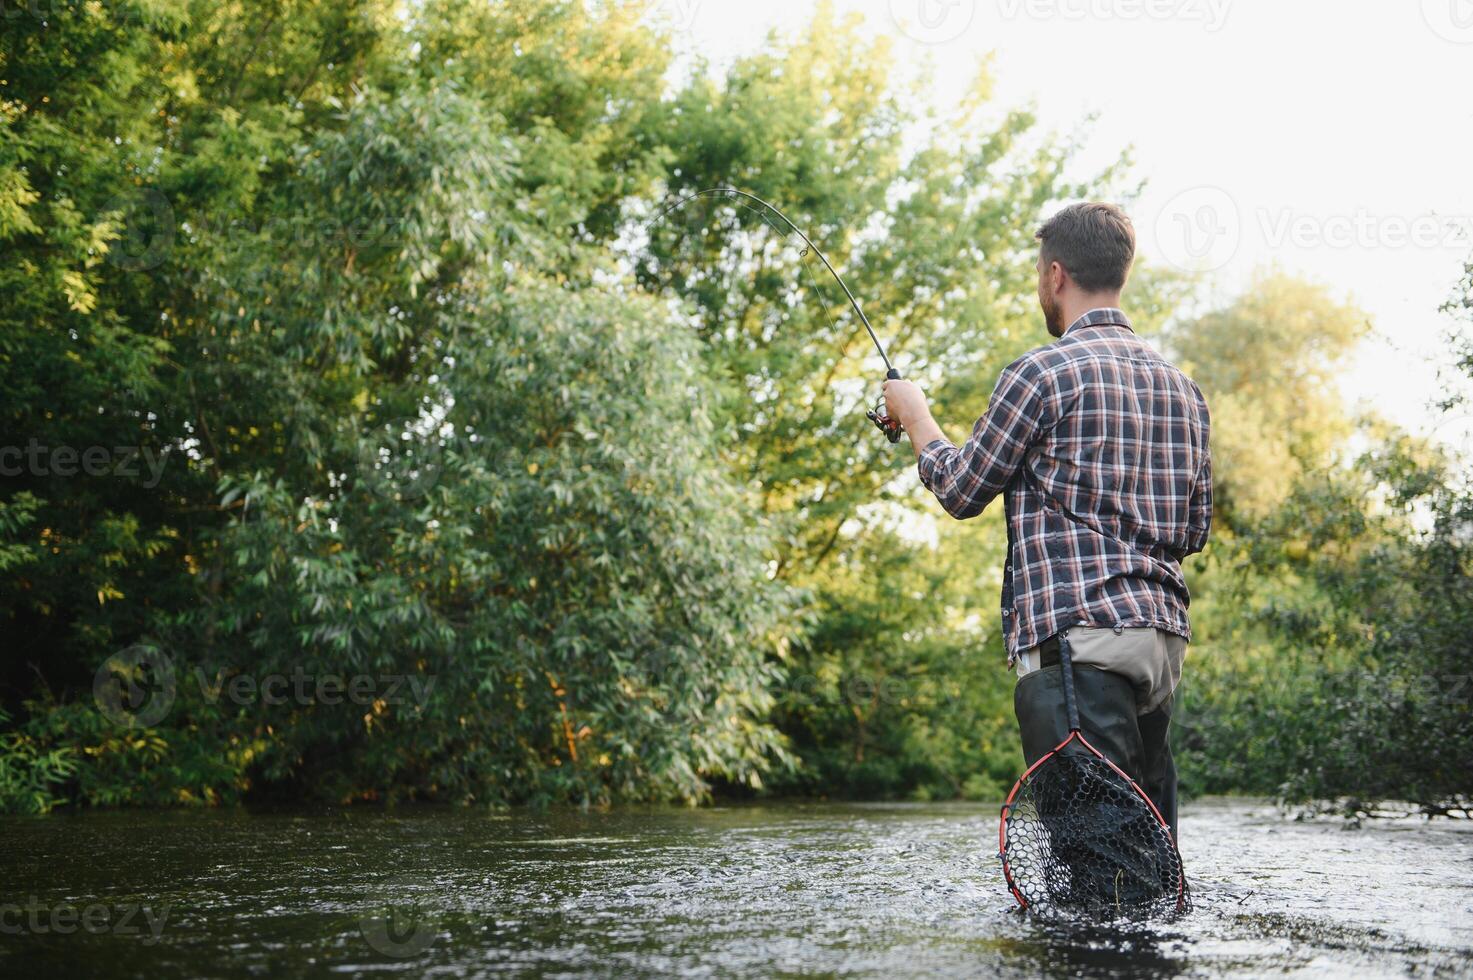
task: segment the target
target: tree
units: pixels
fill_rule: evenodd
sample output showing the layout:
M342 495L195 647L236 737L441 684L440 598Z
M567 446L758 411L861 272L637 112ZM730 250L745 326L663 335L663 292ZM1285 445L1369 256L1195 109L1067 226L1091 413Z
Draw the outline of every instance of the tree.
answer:
M1212 411L1216 498L1220 517L1227 526L1265 514L1285 500L1299 475L1323 465L1343 444L1353 429L1336 382L1342 366L1369 329L1368 315L1333 298L1325 288L1278 272L1263 272L1230 304L1178 327L1168 337L1183 366L1208 396Z
M1197 637L1182 716L1184 780L1196 791L1272 793L1287 802L1372 814L1386 800L1412 801L1429 813L1468 808L1470 744L1465 678L1470 621L1468 460L1372 418L1353 425L1340 406L1333 370L1360 332L1365 316L1332 303L1317 289L1274 276L1228 310L1193 324L1177 338L1192 358L1214 410L1214 453L1223 457L1225 530L1196 578L1207 586L1193 606ZM1456 412L1465 397L1453 378L1439 408ZM1352 457L1345 444L1353 431L1369 446ZM1253 416L1221 412L1223 405L1253 407Z
M543 82L583 92L591 109L558 119L562 157L542 151L555 136L533 102L520 103L468 69L494 63L494 51L452 47L453 8L422 7L407 27L394 4L276 4L246 9L200 3L171 14L147 5L69 8L5 33L7 80L3 230L20 266L1 317L7 445L140 445L168 455L156 484L26 474L4 489L6 630L32 639L8 650L6 704L21 709L5 805L44 808L58 794L83 803L215 801L248 792L304 791L332 798L415 796L470 800L701 798L713 778L754 785L783 753L766 717L776 669L766 656L787 600L762 563L764 533L715 457L707 386L687 335L659 307L594 282L609 263L573 228L628 188L585 182L624 149L606 123L607 100L620 85L657 107L659 92L638 90L661 61L571 79L553 54L563 42L603 52L633 40L659 54L623 8L589 16L580 5L499 8L490 39L519 37L542 54L518 84L523 97ZM181 682L171 712L141 732L117 727L92 699L92 678L108 654L141 640L170 659ZM338 682L362 675L383 695L364 703L340 696L236 697L237 683L296 676ZM420 693L397 703L379 686L387 676ZM461 76L425 53L465 53ZM228 60L216 45L242 36Z

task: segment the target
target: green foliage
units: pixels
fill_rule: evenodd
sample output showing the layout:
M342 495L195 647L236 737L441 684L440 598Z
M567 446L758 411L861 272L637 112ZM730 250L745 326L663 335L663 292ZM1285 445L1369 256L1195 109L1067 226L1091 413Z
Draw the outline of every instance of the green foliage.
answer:
M1272 602L1261 597L1246 619L1258 619L1269 643L1224 660L1198 659L1188 684L1186 777L1198 792L1248 791L1273 794L1298 804L1327 799L1350 812L1370 812L1379 800L1408 800L1433 812L1469 805L1468 765L1473 756L1467 635L1473 625L1472 498L1445 482L1448 475L1425 446L1403 439L1364 455L1353 469L1327 472L1304 482L1273 526L1261 529L1262 540L1283 540L1289 528L1309 538L1305 554L1264 558L1250 567L1275 588ZM1391 506L1366 512L1366 502L1391 487ZM1432 525L1418 532L1413 522Z
M36 738L21 732L9 731L0 733L0 813L43 814L66 801L55 794L56 788L76 771L77 765L69 748L45 748ZM0 725L11 721L8 713L0 710Z
M119 724L87 699L67 703L31 702L25 705L31 719L22 731L6 735L34 755L45 745L48 764L32 769L38 782L44 777L53 806L68 803L98 806L197 806L239 801L250 785L245 773L262 744L224 726L218 709L192 681L180 686L180 697L169 716L167 728L135 729Z
M1364 318L1352 310L1337 319L1322 291L1274 280L1264 290L1276 305L1268 308L1261 297L1189 327L1175 338L1197 361L1199 378L1231 382L1277 421L1257 443L1242 420L1224 439L1222 414L1215 411L1214 440L1241 447L1241 457L1229 456L1226 492L1218 503L1224 529L1194 577L1194 643L1179 714L1182 780L1192 792L1256 792L1298 804L1331 805L1352 813L1374 812L1380 800L1410 801L1433 813L1468 806L1473 746L1466 637L1473 626L1469 460L1456 452L1391 431L1373 420L1362 422L1360 436L1371 448L1348 460L1334 434L1354 427L1340 409L1328 366L1340 361ZM1261 371L1215 363L1240 357L1217 333L1227 323L1236 324L1249 348L1266 335L1292 356ZM1261 447L1289 462L1287 467L1240 461ZM1454 382L1443 409L1456 413L1462 407ZM1255 493L1232 492L1256 480Z
M128 1L20 12L0 36L0 443L26 462L0 486L0 706L0 809L38 813L56 805L206 805L257 796L505 801L703 800L716 791L987 798L1002 793L1020 765L994 608L1004 539L996 514L964 527L939 523L904 454L878 439L861 418L881 373L863 332L823 272L773 218L705 200L643 225L674 194L731 183L779 203L843 270L904 370L959 429L982 412L1000 366L1044 340L1034 299L1033 228L1050 202L1086 196L1132 199L1125 164L1071 179L1074 145L993 104L985 71L952 118L924 117L894 81L888 43L822 4L808 27L726 67L673 74L670 47L635 2ZM1218 539L1190 570L1197 601L1183 769L1196 789L1441 799L1460 792L1466 709L1417 693L1418 669L1456 670L1466 616L1466 496L1421 448L1380 439L1365 465L1349 467L1333 375L1365 319L1312 286L1270 274L1237 302L1164 334L1213 400L1220 480ZM135 642L164 650L178 680L165 716L144 728L121 724L93 695L99 664ZM1171 321L1186 283L1148 267L1137 270L1130 302L1148 332ZM103 452L105 471L71 474L55 449ZM1364 675L1409 693L1372 702L1355 686ZM301 678L309 693L268 699L262 682ZM1448 748L1416 769L1413 746L1435 738ZM368 682L367 697L323 696L353 680Z
M794 653L794 666L781 693L778 718L807 765L782 782L782 788L806 793L882 797L999 799L1015 779L1022 761L1012 717L1012 682L998 634L983 627L970 609L976 602L970 576L978 561L979 534L948 535L936 551L918 547L889 532L879 532L835 563L816 597L813 626Z
M1287 498L1298 476L1329 459L1352 432L1337 382L1342 367L1370 326L1367 315L1334 299L1325 288L1272 272L1257 276L1239 299L1172 332L1170 339L1180 349L1182 365L1209 396L1213 420L1214 483L1219 512L1228 522L1265 516Z
M368 423L345 418L334 437L345 467L363 459L381 461L304 501L264 474L227 485L224 499L244 504L220 542L225 566L255 572L228 576L220 601L196 628L213 635L211 670L244 663L266 673L405 675L427 693L401 706L315 705L284 723L269 712L252 720L276 728L259 764L273 783L309 774L335 795L400 792L468 800L703 797L709 777L752 783L780 751L774 732L764 724L774 672L763 656L785 603L760 563L761 541L738 494L705 449L710 427L691 343L648 304L596 298L519 276L498 296L481 296L444 352L438 402L380 443L373 408ZM413 467L396 468L406 435L425 455ZM334 758L331 772L302 771L312 757Z
M406 24L395 5L298 3L246 7L195 3L167 17L143 5L59 9L50 24L22 17L6 35L4 234L13 257L0 328L6 445L141 447L166 459L157 482L30 471L9 483L0 514L7 634L28 637L7 651L8 690L34 691L13 741L18 799L34 781L88 804L215 802L250 792L498 800L702 799L712 779L752 786L787 757L766 717L779 670L769 655L789 599L765 568L765 529L715 453L708 390L691 336L661 307L593 285L606 260L569 226L615 214L641 168L618 180L633 132L658 112L662 49L628 8L512 6L472 16L463 5L425 6ZM165 650L180 681L168 715L149 729L120 727L91 701L93 672L109 653L142 638ZM232 697L232 683L293 676L374 681L373 699ZM512 90L501 82L508 45L530 53ZM610 115L610 100L639 97L639 111ZM53 746L76 770L44 763ZM601 57L567 61L570 46ZM87 72L37 69L86 62Z

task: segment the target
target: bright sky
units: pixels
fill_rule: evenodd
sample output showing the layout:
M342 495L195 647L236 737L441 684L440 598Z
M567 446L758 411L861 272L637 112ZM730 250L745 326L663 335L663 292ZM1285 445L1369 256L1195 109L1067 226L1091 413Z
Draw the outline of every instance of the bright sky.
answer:
M1064 133L1097 113L1081 163L1087 173L1133 146L1137 175L1148 181L1145 195L1132 209L1145 259L1209 271L1215 293L1226 297L1244 286L1255 269L1270 263L1319 281L1371 313L1376 330L1344 383L1348 399L1368 402L1400 423L1424 433L1434 428L1428 410L1448 320L1437 309L1451 295L1473 243L1473 0L837 0L838 9L861 11L872 29L893 36L896 54L907 67L933 63L937 105L953 101L974 75L979 59L994 51L998 99L1005 107L1033 102L1045 127ZM801 0L651 0L657 15L674 27L676 44L722 63L758 47L769 28L795 32L809 19L815 4Z

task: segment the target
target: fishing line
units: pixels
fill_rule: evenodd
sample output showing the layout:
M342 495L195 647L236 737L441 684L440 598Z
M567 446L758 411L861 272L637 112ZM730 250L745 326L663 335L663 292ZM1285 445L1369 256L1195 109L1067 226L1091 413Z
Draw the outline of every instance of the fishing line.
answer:
M837 331L838 321L832 312L828 295L814 276L808 262L800 262L803 272L807 274L814 291L820 296L831 324ZM781 238L786 237L786 233L772 223L767 214L737 200L731 200L731 205L754 216ZM646 231L667 215L691 199L703 194L694 194L671 205L645 225ZM798 257L802 259L807 256L809 249L806 245L799 253ZM710 191L722 190L713 187Z
M766 214L731 198L743 198L754 202L782 220L805 244L798 257L803 258L811 251L821 262L843 291L851 307L859 318L886 368L886 379L898 379L902 376L892 365L882 344L854 294L820 248L785 214L775 206L755 195L730 187L718 186L697 191L679 199L664 209L645 225L647 231L674 211L699 198L706 197L720 197L756 216L781 237L785 234L768 219ZM884 413L884 399L882 394L873 408L865 414L884 433L890 442L897 443L902 430L898 421L890 418ZM804 262L814 288L824 304L827 313L833 319L828 299Z

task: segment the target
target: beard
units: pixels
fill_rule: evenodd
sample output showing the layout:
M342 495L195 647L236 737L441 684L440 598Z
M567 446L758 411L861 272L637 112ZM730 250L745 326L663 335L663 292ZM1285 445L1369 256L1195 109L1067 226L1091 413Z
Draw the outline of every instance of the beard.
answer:
M1056 338L1062 337L1066 326L1063 322L1063 313L1062 308L1055 295L1040 296L1040 305L1044 314L1046 327L1050 335Z

